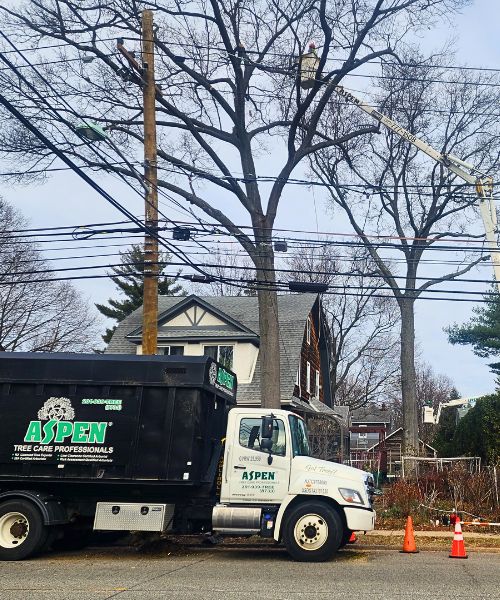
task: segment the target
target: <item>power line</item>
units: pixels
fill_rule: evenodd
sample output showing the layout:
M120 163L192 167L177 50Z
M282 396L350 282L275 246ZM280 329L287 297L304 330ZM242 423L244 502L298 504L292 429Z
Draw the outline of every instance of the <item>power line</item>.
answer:
M139 226L143 227L143 231L155 239L163 246L170 250L174 255L179 257L179 253L173 245L167 242L162 238L146 224L143 224L137 219L126 209L99 186L82 170L62 152L38 129L33 125L4 97L0 96L1 102L7 110L17 118L49 148L60 158L106 199L110 202L124 214L128 213ZM71 129L71 125L66 122L46 100L16 68L11 61L0 53L0 59L12 69L42 100L54 113L57 119L58 119ZM30 61L22 54L4 33L0 30L0 34L11 46L27 63L31 65ZM37 69L32 67L39 77L55 92L50 83L41 75ZM72 113L79 117L79 116L63 97L63 102L67 105ZM99 155L99 152L94 148L92 148L95 153ZM186 262L189 263L189 258L185 256ZM125 179L126 183L131 184Z
M10 271L5 275L10 276L35 275L71 271L77 271L106 268L129 267L137 267L139 275L142 264L135 262L122 262L116 263L95 265L73 266L51 269L43 269L24 271ZM334 270L314 270L315 275L323 275L327 277L338 276L358 278L380 278L385 280L385 276L379 272L369 272L343 271L336 269ZM276 272L302 276L311 274L300 269L278 267L273 269L260 268L260 272ZM408 281L429 281L437 283L446 282L440 277L430 277L418 276L412 277L394 274L393 278ZM460 290L446 290L440 289L440 293L479 295L483 295L487 292ZM472 279L468 278L462 279L457 278L452 281L458 283L491 283L491 279ZM180 267L185 266L185 262L159 261L153 264L163 267L167 266ZM197 262L195 266L206 268L219 268L220 265L204 262ZM255 272L255 267L231 265L232 270L239 270ZM340 285L330 284L334 288L362 287L362 289L373 289L369 286L361 286L348 284ZM416 291L412 288L399 288L405 291ZM428 290L428 293L433 293L437 290ZM96 257L103 257L106 255L96 255ZM382 289L379 285L375 289Z
M500 68L483 67L464 65L443 65L428 63L410 63L402 61L398 61L398 66L409 67L417 69L424 68L424 69L457 70L500 73ZM187 41L179 42L169 40L168 45L172 47L185 48L191 48L201 50L216 50L226 54L230 54L240 59L242 57L228 52L227 48L222 46L198 44ZM21 48L21 52L34 52L48 49L74 47L73 43L67 41L60 43L34 47ZM80 44L93 44L96 42L105 42L116 41L117 36L101 38L94 35L91 39L74 42ZM299 58L299 56L292 53L275 52L268 51L265 55L287 59L291 57ZM394 64L385 62L382 56L381 60L374 59L365 63L367 65L373 64L377 65ZM327 62L346 63L347 57L341 58L327 57ZM249 48L245 48L245 54L261 55L262 50L253 50ZM140 38L129 36L120 36L122 39L135 42L140 42ZM17 50L6 50L1 52L8 54L17 52ZM333 45L329 48L333 50L341 47ZM323 46L316 46L319 49Z
M69 158L37 128L27 119L0 93L0 103L32 133L47 147L64 162L73 169L76 174L77 174L106 200L116 208L123 214L135 222L144 232L158 240L161 245L171 249L151 228L141 222L131 213L95 182ZM8 61L0 52L0 59Z
M455 249L457 248L452 248ZM301 183L303 183L302 181ZM481 250L482 252L482 249Z
M282 292L288 292L288 282L284 282L278 281L274 284L268 285L268 282L256 280L248 280L232 278L216 278L208 275L207 283L219 281L233 286L253 291L264 290ZM0 285L27 284L81 280L89 280L110 278L116 275L112 274L95 274L93 275L81 275L65 277L60 277L37 279L18 280L14 282L0 281ZM493 293L491 299L484 296L489 294L484 293L482 299L477 298L443 297L419 295L418 298L408 298L406 299L456 302L464 302L485 303L498 302L498 298ZM343 291L326 291L322 295L337 295L360 297L360 292L348 291L341 286L337 286ZM161 276L186 280L191 282L191 276L175 273L165 273ZM370 298L378 298L396 301L392 294L375 293L370 293ZM435 292L436 293L445 293L444 291L436 290L426 290L425 293ZM359 287L360 291L366 291L370 288ZM379 287L372 286L374 290L379 290L384 291ZM456 291L453 293L460 294L466 292ZM389 292L389 288L383 288Z

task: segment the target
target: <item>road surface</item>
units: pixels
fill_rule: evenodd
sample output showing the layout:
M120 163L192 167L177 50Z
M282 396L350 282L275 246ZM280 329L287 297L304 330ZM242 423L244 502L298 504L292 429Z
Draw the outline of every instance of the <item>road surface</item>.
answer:
M450 560L446 552L423 551L414 555L403 555L396 551L363 550L352 547L343 551L332 562L317 564L293 563L280 547L224 549L220 546L215 548L177 548L143 551L128 547L90 549L71 553L47 554L38 558L18 563L0 563L0 600L89 600L115 598L119 600L317 600L398 599L425 600L448 599L452 600L500 599L500 553L471 553L468 560Z

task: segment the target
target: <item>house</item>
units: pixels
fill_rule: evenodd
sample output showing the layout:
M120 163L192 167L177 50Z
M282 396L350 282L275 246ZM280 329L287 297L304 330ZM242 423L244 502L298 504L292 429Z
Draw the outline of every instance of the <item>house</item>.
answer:
M201 297L193 294L185 297L159 296L158 335L158 353L174 355L209 355L235 372L238 378L238 405L260 406L259 323L257 297ZM317 412L311 402L315 400L327 406L331 406L329 370L329 345L323 319L320 297L312 294L278 296L278 315L280 324L281 386L281 403L283 407ZM109 353L141 353L142 323L142 308L135 311L118 325L106 350Z
M363 465L366 459L367 450L374 445L383 441L390 430L392 426L392 414L385 404L379 405L375 403L370 403L360 408L353 410L351 414L351 421L349 429L350 433L350 459L353 466Z
M280 327L281 406L300 414L307 420L312 432L311 443L317 457L341 461L348 456L348 417L337 406L333 411L330 382L330 347L320 297L314 294L278 295L278 316ZM158 352L171 355L209 355L224 364L236 373L238 380L237 404L245 406L261 406L260 381L258 301L256 297L207 297L193 294L185 297L159 296L158 327ZM141 353L142 323L142 307L119 323L106 350L107 353Z

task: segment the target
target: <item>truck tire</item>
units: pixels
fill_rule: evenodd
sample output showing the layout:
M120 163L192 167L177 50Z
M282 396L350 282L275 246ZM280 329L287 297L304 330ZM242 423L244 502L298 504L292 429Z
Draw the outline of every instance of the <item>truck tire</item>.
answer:
M22 560L36 553L44 543L47 537L47 531L40 512L33 504L25 500L10 500L0 504L0 559L5 561Z
M304 562L323 562L332 557L337 551L341 542L343 531L342 521L337 512L326 503L319 501L302 503L292 508L285 521L283 538L286 549L294 560Z

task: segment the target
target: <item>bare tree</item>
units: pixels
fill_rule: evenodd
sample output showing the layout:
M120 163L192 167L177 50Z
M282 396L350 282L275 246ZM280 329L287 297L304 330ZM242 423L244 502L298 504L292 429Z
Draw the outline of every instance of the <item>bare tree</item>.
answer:
M84 164L120 174L136 183L137 173L111 150L105 161L86 144L75 145L75 137L46 106L46 99L72 124L83 119L96 120L114 129L131 154L143 140L142 124L141 79L106 41L121 35L131 50L139 45L141 9L150 8L155 10L158 83L163 91L157 91L159 164L165 176L159 180L159 188L211 216L237 238L256 267L261 338L261 394L264 405L279 408L279 339L272 234L280 200L290 175L304 159L323 149L340 145L374 130L373 124L356 123L340 117L334 130L325 123L325 110L337 84L348 74L382 56L395 54L403 36L466 4L466 0L264 0L194 0L188 3L177 0L101 0L14 0L2 3L2 31L14 39L36 47L38 43L62 42L56 53L60 63L43 68L44 79L25 68L22 76L31 78L44 98L40 98L18 76L1 71L2 88L18 107L66 152L75 154ZM50 152L15 129L2 139L4 150L42 165L51 164ZM312 36L320 48L317 75L306 91L301 89L296 65ZM246 211L252 228L250 234L238 227L227 209L235 201ZM273 155L273 179L269 187L260 183L259 172L269 175L269 162L263 158ZM97 60L84 68L77 59L83 55ZM69 110L62 100L70 101L74 110Z
M332 397L336 405L348 405L353 409L383 398L394 385L399 373L396 330L400 319L394 308L394 300L381 292L381 279L370 278L369 273L374 270L364 250L356 248L349 250L342 256L330 245L318 248L300 250L287 264L294 271L289 278L296 280L328 283L333 292L323 297L323 305L332 346L331 375Z
M35 244L23 237L22 231L26 226L25 220L8 204L0 199L0 345L4 351L55 352L67 351L76 352L91 351L98 338L96 323L96 316L90 306L70 283L53 281L49 273L43 273L48 268Z
M432 424L423 424L423 408L430 405L436 413L440 403L446 402L450 399L450 395L454 392L457 398L459 397L451 379L447 376L435 372L432 366L418 359L415 367L416 375L416 388L417 406L420 429L420 438L427 443L431 443L436 434L436 426ZM403 419L401 397L397 388L395 388L389 394L388 399L392 409L395 427L402 427Z
M457 251L452 258L459 261L457 268L436 264L426 278L419 275L424 253L439 246L441 240L472 235L470 222L478 219L476 195L442 165L432 162L404 139L382 126L380 135L371 137L367 144L359 140L344 147L343 152L325 151L315 157L314 172L329 185L333 202L344 210L355 232L369 253L378 271L397 301L401 316L400 358L404 437L404 454L413 455L418 452L418 410L415 368L415 332L414 315L415 301L426 292L432 297L432 286L458 278L487 257L462 251L465 244L456 244ZM381 110L417 136L423 138L444 153L452 153L486 171L498 167L500 132L496 109L500 98L497 74L474 74L470 72L432 68L416 54L408 54L403 65L395 63L388 65L384 78L379 81ZM346 153L349 157L349 168L343 168ZM380 234L388 237L381 241Z
M252 287L255 280L255 271L249 260L244 256L234 253L233 249L228 247L224 248L219 248L211 254L210 261L210 266L205 269L208 275L214 278L210 283L196 284L192 284L191 289L196 293L202 295L210 294L214 296L243 296L256 295L256 291Z
M420 434L420 438L427 443L431 443L435 436L436 432L436 426L432 424L423 424L423 408L431 405L436 413L440 403L448 401L452 392L455 388L453 382L448 376L434 372L432 366L424 363L417 365L416 373L417 391L417 402L419 414Z

